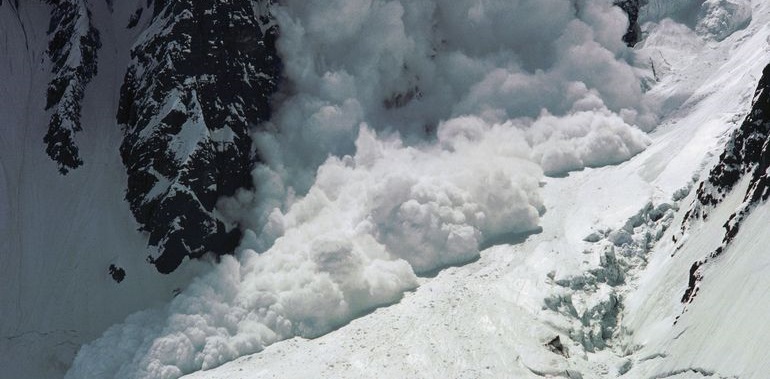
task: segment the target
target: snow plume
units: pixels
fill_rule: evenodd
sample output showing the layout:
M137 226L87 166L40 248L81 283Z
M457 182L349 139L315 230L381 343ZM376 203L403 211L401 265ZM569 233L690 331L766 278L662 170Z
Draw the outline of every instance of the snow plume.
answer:
M659 22L667 18L686 25L697 32L701 36L719 41L723 40L735 32L748 26L752 18L752 9L751 0L649 0L648 4L642 10L640 17L640 22Z
M651 130L655 121L632 65L633 55L620 39L627 27L625 15L608 0L468 0L404 1L360 0L285 0L273 11L282 33L278 44L285 66L286 81L269 131L255 136L266 164L253 171L257 191L243 192L220 202L220 211L244 227L246 235L235 257L228 257L163 308L138 313L108 330L102 338L80 349L68 378L175 378L196 370L210 368L292 336L316 337L375 307L399 300L403 293L418 286L418 274L475 259L486 242L537 230L543 208L538 189L542 174L561 175L573 170L621 162L645 148L650 141L641 130Z
M441 124L437 144L422 148L404 147L399 139L379 139L374 132L364 126L356 139L356 155L330 159L319 169L315 186L285 214L274 212L269 228L283 235L262 255L248 248L240 252L237 259L227 256L213 271L197 281L162 310L134 314L124 324L112 327L97 341L81 349L69 378L174 378L199 369L211 368L242 355L257 352L275 341L296 336L315 337L369 309L399 300L403 292L417 287L416 273L476 258L482 237L536 230L542 206L538 191L539 168L526 158L527 147L521 131L511 125L488 125L479 118L470 117ZM252 232L243 245L257 241Z
M561 117L556 117L546 113L531 125L527 138L534 148L532 158L541 165L547 175L560 175L572 170L578 170L584 167L596 167L619 163L628 159L645 149L648 143L648 137L640 130L628 127L618 115L593 111L581 111Z
M526 0L510 1L396 1L350 0L319 1L287 0L274 13L281 27L281 37L277 44L285 63L286 93L272 122L280 133L259 134L260 150L285 183L300 193L306 192L313 183L316 168L330 155L350 154L361 121L378 131L397 132L408 143L432 133L441 121L468 115L476 115L492 123L521 118L537 118L544 108L556 116L564 116L578 107L582 110L621 115L627 129L634 125L648 130L656 123L643 98L641 87L632 67L626 62L634 57L617 35L623 35L627 22L626 15L607 1Z

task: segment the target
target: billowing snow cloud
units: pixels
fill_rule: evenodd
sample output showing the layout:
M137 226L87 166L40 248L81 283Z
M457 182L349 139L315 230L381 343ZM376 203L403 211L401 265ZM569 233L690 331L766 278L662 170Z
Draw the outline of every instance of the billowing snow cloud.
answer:
M297 335L314 338L366 310L399 300L403 292L417 287L417 273L476 258L483 237L536 230L542 205L538 190L539 168L521 153L528 151L521 131L510 125L488 125L478 118L456 119L439 127L439 143L422 149L405 147L398 139L380 140L371 129L361 126L354 156L332 157L319 169L316 182L307 195L294 203L286 214L276 211L270 217L266 229L281 236L261 255L249 247L261 247L255 235L249 232L238 258L225 257L215 270L194 283L162 310L134 314L122 325L114 326L100 339L82 349L69 376L75 378L174 378L195 370L211 368L242 355L257 352L273 342Z
M470 115L479 116L490 122L502 123L510 119L537 118L544 108L557 117L569 113L578 104L584 108L605 109L621 116L626 124L649 130L655 121L644 100L640 85L632 67L626 62L634 56L617 36L623 35L627 23L625 15L608 0L575 1L557 0L482 1L474 0L435 1L403 1L345 0L323 1L286 0L276 13L282 31L279 46L290 85L273 121L278 132L259 135L260 146L271 166L288 185L303 194L312 186L316 168L330 155L352 154L359 123L365 122L377 131L398 132L407 143L424 139L443 120Z
M751 0L649 0L648 5L644 7L640 13L640 22L659 22L665 19L670 19L676 22L681 23L696 31L699 35L720 41L728 37L736 31L748 26L752 18Z
M618 115L596 111L581 111L558 117L545 113L528 128L527 139L533 146L532 159L540 164L545 173L549 175L558 175L586 167L598 167L622 162L644 150L649 143L649 139L643 132L628 125Z
M80 351L67 378L175 378L195 370L211 368L285 338L323 334L367 310L398 300L404 292L417 287L419 274L475 259L486 240L537 230L543 208L538 189L543 174L561 175L573 170L623 162L650 144L644 130L650 130L656 122L643 96L634 68L628 63L634 56L620 41L626 27L625 15L608 0L449 0L420 1L342 0L284 0L274 13L281 28L279 48L285 63L286 82L270 129L279 131L255 135L266 164L253 171L257 192L245 192L221 201L220 211L246 229L239 253L224 260L163 308L135 314Z

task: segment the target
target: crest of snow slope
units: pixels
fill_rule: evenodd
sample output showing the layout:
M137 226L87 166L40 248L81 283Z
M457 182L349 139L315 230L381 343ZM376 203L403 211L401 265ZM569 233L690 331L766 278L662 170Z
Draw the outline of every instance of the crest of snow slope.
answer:
M212 370L192 374L189 378L416 377L539 377L545 375L592 378L601 377L673 377L732 376L760 377L767 372L765 349L761 348L767 329L761 322L767 308L762 299L768 288L762 271L767 260L763 250L765 207L747 219L724 265L726 272L708 274L711 282L676 325L672 323L682 310L680 301L690 264L722 242L722 220L734 210L744 191L736 190L735 199L724 201L728 205L709 216L717 222L704 224L672 259L671 231L663 235L650 256L645 272L628 272L632 281L625 294L624 333L610 352L585 353L580 344L569 339L566 320L543 309L543 299L555 291L548 274L558 279L585 271L587 262L598 258L583 238L594 231L619 227L649 201L666 201L684 186L691 185L692 176L709 168L729 132L747 113L755 84L770 55L768 22L770 10L766 3L755 0L752 24L719 43L704 39L685 26L667 21L645 27L649 34L639 53L652 58L656 66L669 64L648 96L673 100L664 107L666 117L648 149L620 166L573 173L567 178L548 179L542 197L548 211L541 220L543 232L518 245L496 247L482 252L479 262L442 271L396 305L376 311L318 339L296 338L272 345L263 351ZM545 344L558 334L569 353L568 358L548 350ZM673 223L678 224L687 208L683 206ZM680 202L685 205L692 201L692 195Z
M418 285L417 274L476 259L483 243L537 231L543 209L539 186L543 170L554 176L571 170L620 162L642 151L650 139L632 124L648 129L654 122L634 69L625 61L633 58L620 39L626 27L625 15L607 1L564 2L524 0L511 2L287 1L275 14L281 30L279 45L291 85L278 107L273 121L279 133L257 135L268 165L254 171L258 193L245 192L221 203L221 210L247 228L238 258L228 258L163 308L141 312L110 328L101 338L81 349L67 378L173 378L259 351L279 340L295 336L314 337L327 332L366 311L393 302ZM436 140L424 141L424 130L435 131Z

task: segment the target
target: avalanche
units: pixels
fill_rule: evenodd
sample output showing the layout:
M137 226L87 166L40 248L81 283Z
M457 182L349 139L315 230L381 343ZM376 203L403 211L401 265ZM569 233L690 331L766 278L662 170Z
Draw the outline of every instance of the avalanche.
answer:
M540 186L543 174L561 176L569 171L621 162L641 152L651 142L644 132L655 124L654 104L644 98L634 54L620 39L626 28L626 15L608 1L435 2L343 1L328 2L285 1L271 10L281 31L277 46L290 87L283 91L270 125L254 135L265 164L254 171L255 192L244 191L220 203L222 213L246 229L237 256L224 261L163 308L137 313L81 349L67 377L118 377L122 378L173 377L216 366L293 336L318 337L379 306L392 304L420 283L419 275L478 259L480 247L514 241L539 230L543 207Z
M681 304L691 266L721 245L729 216L747 207L753 175L746 175L703 220L685 222L686 215L697 201L699 182L707 176L734 130L749 113L755 88L770 57L770 5L761 1L705 2L698 10L701 18L686 20L685 2L653 2L640 13L644 38L636 48L639 63L648 70L642 82L650 88L644 96L660 102L661 125L650 135L651 143L645 151L617 166L572 172L566 178L546 178L541 194L546 211L539 223L543 231L518 244L494 246L481 252L479 261L442 271L393 306L377 310L317 339L296 338L273 344L260 353L244 357L213 370L195 373L188 378L381 377L554 377L589 378L614 377L642 378L763 377L769 371L767 350L762 347L769 330L760 316L767 312L767 302L762 301L768 288L764 269L767 265L765 227L768 207L761 202L748 204L754 210L745 217L738 235L705 270L697 297L690 304ZM698 27L728 14L718 30Z
M2 319L0 372L22 377L111 378L498 377L761 377L770 367L761 342L770 337L759 316L767 310L763 222L769 209L760 199L764 183L764 151L729 153L760 137L751 126L765 121L752 96L770 56L770 5L762 0L428 0L231 1L218 3L72 0L58 4L0 2L0 29L9 35L0 49L25 52L0 59L3 79L0 90L12 96L0 103L0 122L10 131L0 138L0 226L4 231L0 258ZM74 157L51 163L40 141L57 113L66 116L70 139L58 147ZM58 76L76 76L62 102L46 108L45 93ZM50 9L80 16L45 33ZM46 51L48 40L74 31L61 51ZM71 57L64 66L30 63L67 54ZM731 186L719 187L720 171L737 175ZM121 271L119 285L109 275Z

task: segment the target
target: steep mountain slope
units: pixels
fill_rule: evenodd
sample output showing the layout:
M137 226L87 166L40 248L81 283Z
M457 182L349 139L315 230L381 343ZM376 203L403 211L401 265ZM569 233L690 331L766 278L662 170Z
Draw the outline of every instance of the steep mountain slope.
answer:
M429 279L396 305L376 311L318 339L291 339L213 370L192 374L189 378L382 377L561 377L580 378L620 377L637 378L762 377L767 371L768 354L761 346L768 337L761 315L767 313L767 303L761 300L769 287L763 271L767 264L765 227L770 207L762 200L763 155L767 142L764 126L766 76L762 73L769 60L770 6L757 0L751 4L752 22L721 41L721 34L697 33L694 27L646 15L645 38L638 47L640 59L650 61L651 89L646 95L660 100L664 123L652 134L653 142L647 150L620 166L586 170L546 181L543 196L547 211L542 220L543 231L518 244L497 246L482 252L480 261L461 267L448 269ZM681 301L690 283L691 265L715 251L721 252L697 270L699 294L685 305ZM745 214L739 232L731 236L736 215ZM720 180L724 172L734 172L730 181ZM680 9L668 10L676 18Z
M222 208L241 222L245 234L235 258L224 257L214 272L204 275L167 305L136 313L80 349L68 378L121 378L174 377L215 366L293 336L313 337L324 334L369 310L393 302L418 284L417 275L477 259L482 248L538 231L543 209L539 184L543 172L557 177L573 170L619 163L642 151L651 142L643 131L654 125L653 108L644 100L638 74L630 64L634 57L620 38L627 29L625 14L609 1L504 2L484 4L474 2L342 1L330 6L318 2L288 1L275 10L281 34L278 44L289 85L271 122L281 133L255 133L267 164L255 169L256 192L241 191ZM351 18L343 25L336 24L339 12Z
M738 234L743 221L759 205L763 204L770 194L767 189L768 183L767 173L768 169L768 133L770 126L770 64L764 71L754 95L751 111L738 129L733 133L715 167L711 170L707 179L702 182L697 191L697 201L690 212L686 215L682 228L683 233L689 232L691 224L699 219L704 220L708 218L710 209L721 204L727 196L731 195L739 181L745 178L748 183L742 203L738 208L724 223L725 232L721 245L705 258L694 263L691 268L689 285L682 299L682 303L691 303L697 294L702 277L700 268L711 260L719 257Z
M212 210L219 196L253 185L248 171L256 159L247 130L268 116L267 99L274 89L277 63L262 42L273 40L265 7L250 1L208 14L191 2L167 8L164 1L30 1L4 1L0 6L0 98L0 288L0 366L3 376L43 378L61 377L79 347L131 312L168 301L194 277L211 267L207 262L190 262L167 276L186 255L202 256L204 241L229 238L236 244L239 232L223 224ZM210 40L198 35L194 41L207 43L173 57L163 54L173 42L160 35L169 12L183 13L191 9L223 38ZM175 172L148 197L135 178L148 173L167 173ZM178 84L186 97L197 96L198 109L173 117L180 102L170 94ZM158 258L159 249L148 249L148 242L166 247L172 263L156 267L146 262L148 254ZM201 24L166 23L167 27L179 32L164 37L184 40L183 27L201 32ZM183 125L188 133L198 125L205 136L200 142L191 133L173 138L170 130ZM172 113L153 118L148 102L159 95L157 106ZM147 71L146 81L131 81L137 70ZM135 103L148 112L133 117ZM186 234L173 228L192 223ZM164 157L172 157L154 166L148 163ZM248 35L226 32L230 27ZM206 245L208 251L228 252ZM228 56L234 46L238 56ZM163 127L164 133L149 133ZM181 180L171 180L184 171Z
M759 0L398 1L194 0L0 0L0 259L0 376L46 378L131 378L174 378L203 369L190 377L619 377L758 376L770 368L760 344L768 332L754 315L764 313L763 249L767 191L768 77L761 72L769 60L770 6Z
M97 73L98 60L97 52L101 46L100 34L93 25L92 14L85 1L72 0L74 1L49 1L54 7L48 32L50 39L46 53L51 60L53 77L48 86L46 110L53 109L44 141L47 145L46 152L59 166L59 171L63 174L84 164L79 155L79 149L74 140L74 135L82 130L81 117L81 109L86 87Z
M157 1L149 20L145 31L131 51L132 59L121 89L117 120L126 132L120 151L128 173L127 200L136 219L149 235L149 243L158 250L148 258L162 274L174 271L186 257L198 258L206 253L225 254L233 251L241 238L239 229L225 223L213 211L219 197L233 195L238 188L253 187L250 172L256 161L249 132L251 128L267 120L270 115L269 97L276 91L280 65L275 49L277 26L272 25L267 2L242 1L210 4L191 1L171 2Z

